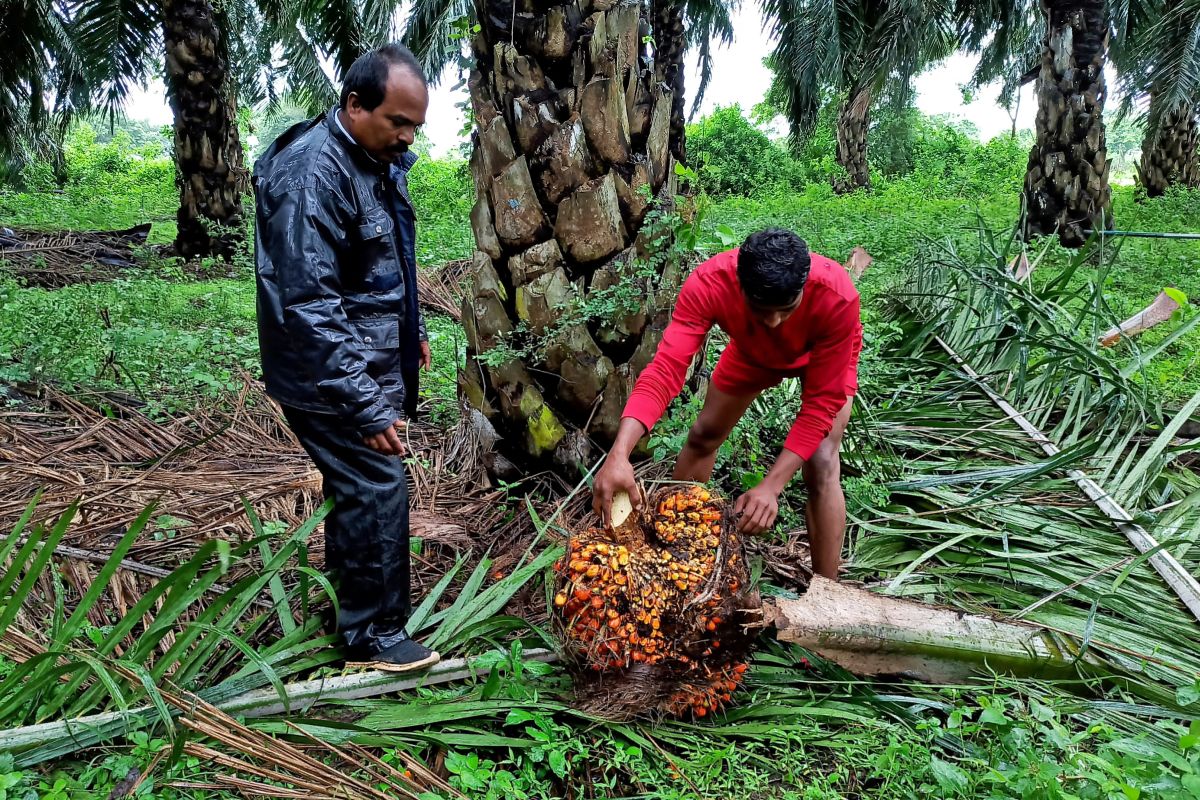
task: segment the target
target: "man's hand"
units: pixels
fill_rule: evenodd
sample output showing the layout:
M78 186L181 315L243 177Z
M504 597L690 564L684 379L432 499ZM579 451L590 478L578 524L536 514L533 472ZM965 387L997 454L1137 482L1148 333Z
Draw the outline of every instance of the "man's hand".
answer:
M364 443L373 450L385 455L404 456L407 451L399 433L406 429L406 422L398 419L393 425L376 434L364 437Z
M737 529L744 534L751 535L759 534L771 529L775 522L778 514L778 492L767 486L764 482L737 498L734 509L740 516Z
M427 340L422 340L420 343L420 366L423 370L428 371L431 369L433 359L432 356L431 348Z
M601 518L603 526L608 527L610 523L611 507L614 495L623 490L627 493L636 512L641 506L641 499L632 465L627 458L610 453L606 461L595 477L593 488L593 510Z

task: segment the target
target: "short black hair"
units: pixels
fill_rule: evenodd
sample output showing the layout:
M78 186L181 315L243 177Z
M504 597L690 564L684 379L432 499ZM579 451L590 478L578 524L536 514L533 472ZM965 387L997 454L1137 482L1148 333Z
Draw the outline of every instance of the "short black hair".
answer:
M769 307L781 307L789 305L799 296L809 276L811 261L807 243L793 231L777 228L769 228L749 235L739 250L737 265L738 280L744 293L753 304Z
M345 75L340 98L340 108L347 109L349 94L355 93L364 109L372 111L382 103L385 96L388 77L392 67L400 67L409 71L420 79L423 85L428 86L428 82L420 63L410 49L400 43L391 43L361 56L355 61Z

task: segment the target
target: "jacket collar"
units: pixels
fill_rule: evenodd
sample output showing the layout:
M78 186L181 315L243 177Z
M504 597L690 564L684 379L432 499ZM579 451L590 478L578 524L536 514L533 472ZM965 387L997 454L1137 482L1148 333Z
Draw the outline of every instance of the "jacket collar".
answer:
M402 173L407 173L420 157L411 150L404 153L399 161L391 164L380 161L372 156L354 140L349 131L345 129L338 117L340 106L335 106L325 114L327 126L331 134L340 142L355 161L368 171L379 174L390 174L397 169Z

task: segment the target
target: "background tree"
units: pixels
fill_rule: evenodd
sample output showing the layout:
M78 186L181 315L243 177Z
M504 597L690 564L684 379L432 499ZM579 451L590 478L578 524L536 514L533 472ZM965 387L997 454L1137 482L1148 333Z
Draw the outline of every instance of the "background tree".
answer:
M0 155L17 163L39 156L54 164L61 174L62 156L62 136L77 102L82 81L64 6L49 0L14 0L5 6L0 22L0 86Z
M1107 0L1043 0L1043 9L1046 16L1046 34L1037 83L1038 111L1036 121L1036 142L1030 154L1023 194L1026 238L1057 233L1063 246L1079 247L1087 240L1090 231L1112 227L1112 204L1103 112L1107 94L1104 72L1111 31Z
M175 244L177 252L186 259L214 255L230 260L243 241L242 196L248 188L248 171L243 164L243 151L238 132L236 102L227 31L210 0L164 0L162 7L163 46L166 59L165 83L174 119L174 144L177 184L180 191L180 207L177 214L178 228Z
M1128 43L1114 58L1119 68L1119 79L1124 95L1121 111L1126 114L1139 102L1144 103L1145 113L1139 115L1145 128L1137 177L1149 197L1162 195L1170 185L1200 186L1200 36L1200 3L1196 0L1167 0L1148 4Z
M228 45L219 13L209 0L167 0L161 4L146 0L112 3L101 0L83 0L63 5L40 4L35 11L43 13L43 28L55 34L44 38L48 48L43 57L52 64L70 64L71 105L76 109L98 109L112 117L118 114L132 87L145 82L157 64L165 64L164 77L174 116L174 142L181 200L175 249L186 258L210 255L231 257L242 234L241 197L246 185L229 64Z
M777 42L769 61L775 72L773 89L792 127L793 140L797 142L814 127L824 98L831 95L842 97L837 120L837 159L848 175L834 186L841 192L869 186L868 139L871 107L886 89L896 107L908 105L912 79L922 68L953 53L955 37L951 4L943 1L891 0L884 2L816 2L812 0L764 0L763 8Z
M96 0L55 3L50 0L21 0L0 26L0 44L12 57L0 65L0 151L11 153L36 142L59 141L73 113L96 110L114 119L133 88L162 73L174 116L174 144L180 200L176 249L183 257L232 256L243 234L242 201L248 176L237 126L238 105L278 104L284 98L299 102L311 113L330 108L337 99L336 82L358 55L395 35L396 2L314 3L303 0L130 0L120 3ZM56 108L48 108L45 97L56 96ZM325 71L326 62L333 66L333 76Z
M1038 109L1035 126L1037 140L1030 152L1023 194L1025 238L1057 233L1063 246L1078 247L1086 241L1089 231L1112 224L1112 208L1104 114L1107 92L1104 71L1111 42L1120 50L1146 18L1149 3L1116 0L1111 6L1106 0L1044 0L1038 5L1024 0L1014 3L985 1L960 3L956 12L961 40L968 49L980 53L980 63L972 82L978 85L1000 77L1009 96L1025 83L1035 81Z

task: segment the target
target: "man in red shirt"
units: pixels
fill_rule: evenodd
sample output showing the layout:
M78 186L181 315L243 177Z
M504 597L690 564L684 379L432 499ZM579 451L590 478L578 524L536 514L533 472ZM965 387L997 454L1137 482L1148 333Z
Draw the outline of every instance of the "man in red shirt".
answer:
M810 495L806 510L814 572L836 580L846 522L845 501L840 482L839 450L857 388L857 364L862 342L859 296L845 268L826 257L809 253L806 243L790 230L770 229L751 234L740 248L717 255L700 265L685 281L655 357L640 375L626 406L618 435L594 483L594 509L606 522L613 494L624 489L635 502L638 496L630 455L637 442L652 428L681 389L689 366L714 323L731 338L713 373L703 407L676 462L673 479L706 482L711 476L717 451L753 400L764 390L791 376L802 379L801 406L778 459L761 483L736 499L740 530L751 535L772 528L778 514L778 496L799 470Z

